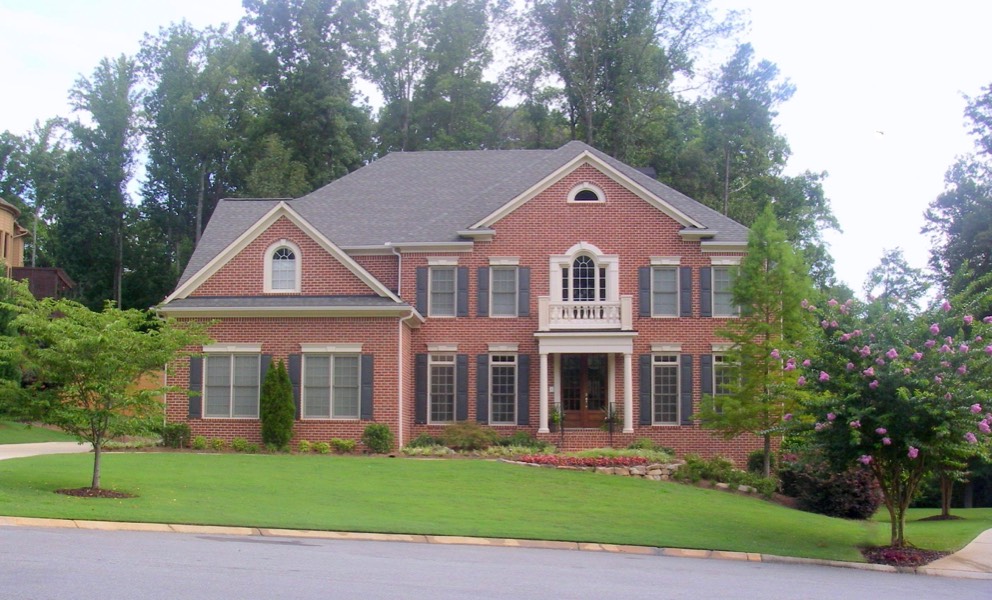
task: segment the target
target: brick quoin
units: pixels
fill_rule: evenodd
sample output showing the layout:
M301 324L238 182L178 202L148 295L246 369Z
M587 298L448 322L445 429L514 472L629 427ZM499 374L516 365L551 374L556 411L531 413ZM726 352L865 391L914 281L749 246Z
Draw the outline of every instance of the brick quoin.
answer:
M679 234L683 226L589 163L580 165L490 227L496 232L491 241L476 241L470 252L402 252L402 265L394 254L358 255L353 259L408 304L416 306L416 268L428 266L430 258L456 259L459 267L468 267L468 317L428 317L418 329L401 324L401 318L280 317L222 318L209 331L219 343L262 343L262 351L277 360L299 351L301 343L363 343L362 353L375 355L374 421L387 424L397 436L401 428L404 444L420 433L441 434L444 425L417 425L414 421L414 355L428 352L428 344L456 344L458 354L469 354L469 420L476 420L476 355L489 353L489 343L517 343L519 354L531 355L529 426L493 426L505 436L519 429L536 435L539 417L538 306L538 296L551 296L550 256L563 254L580 241L593 244L605 254L619 256L619 294L633 296L633 412L634 434L614 433L614 445L620 448L639 438L648 438L681 454L692 452L708 457L723 455L741 466L749 453L762 447L760 438L747 435L728 441L697 425L639 425L637 356L651 353L652 343L681 343L682 353L693 356L693 410L698 410L701 401L700 356L712 353L712 344L724 342L717 332L726 325L727 319L701 317L700 269L711 266L711 257L741 256L739 252L702 253L700 242L684 240ZM302 257L302 295L371 295L375 292L286 218L281 218L193 292L189 296L262 296L265 252L275 242L284 238L298 245ZM693 268L692 317L664 318L638 317L638 268L649 266L655 256L680 257L680 266ZM505 318L477 317L477 268L490 266L490 257L514 257L531 270L530 317ZM194 434L227 439L238 436L258 442L261 430L257 420L187 419L188 402L184 394L169 394L168 420L189 423ZM367 422L299 420L294 429L294 440L326 441L332 437L357 439ZM607 445L606 431L569 429L564 437L566 450ZM567 203L568 192L582 183L592 183L604 191L606 203ZM617 405L623 406L624 380L622 355L616 355L615 384ZM169 382L183 387L188 383L188 360L174 364ZM561 440L558 433L539 435L556 444Z

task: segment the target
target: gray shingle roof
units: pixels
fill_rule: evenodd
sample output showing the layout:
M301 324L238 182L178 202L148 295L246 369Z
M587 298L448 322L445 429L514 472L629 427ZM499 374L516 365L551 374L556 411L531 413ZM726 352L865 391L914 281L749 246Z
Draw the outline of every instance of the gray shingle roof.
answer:
M746 243L748 230L743 226L631 167L581 142L574 141L554 150L448 151L393 153L290 203L299 214L338 246L370 246L397 243L458 241L458 231L467 229L582 153L588 151L692 219L717 232L712 241L720 243ZM279 200L223 200L218 205L180 281L180 285L203 267L276 204Z

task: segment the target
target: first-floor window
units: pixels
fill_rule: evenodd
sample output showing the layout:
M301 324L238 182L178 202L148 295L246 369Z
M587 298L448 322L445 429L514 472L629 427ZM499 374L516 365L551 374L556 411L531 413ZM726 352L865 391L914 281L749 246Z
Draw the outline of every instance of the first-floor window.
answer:
M653 356L653 424L678 424L678 355L672 354L662 354Z
M490 424L514 424L516 420L517 359L515 355L491 355L490 360L491 395L490 404Z
M326 355L307 354L304 358L303 373L303 417L310 419L359 419L360 393L359 356L330 354Z
M736 383L736 366L726 355L716 354L713 358L713 392L714 396L728 395L731 394Z
M434 423L446 423L455 421L455 400L456 396L455 359L454 355L441 355L431 354L429 358L428 372L429 410L429 422Z
M204 395L205 417L222 418L258 418L259 408L260 354L211 354L205 357L206 367L206 377Z

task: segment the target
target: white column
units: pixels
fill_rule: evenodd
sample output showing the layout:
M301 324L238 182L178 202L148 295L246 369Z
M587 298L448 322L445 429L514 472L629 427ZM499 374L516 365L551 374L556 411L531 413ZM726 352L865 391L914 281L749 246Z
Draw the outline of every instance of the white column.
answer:
M549 414L548 391L548 355L542 352L539 356L540 360L539 391L539 433L549 433L548 420Z
M632 354L628 352L624 352L624 408L623 412L624 422L623 433L633 433L633 412L632 407L633 403L632 384Z

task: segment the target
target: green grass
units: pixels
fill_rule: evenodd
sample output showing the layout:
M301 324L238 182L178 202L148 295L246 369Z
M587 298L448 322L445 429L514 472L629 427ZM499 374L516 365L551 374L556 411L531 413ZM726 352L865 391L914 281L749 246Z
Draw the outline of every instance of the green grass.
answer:
M60 431L52 430L37 426L30 426L20 423L8 421L0 421L0 444L14 444L48 442L55 442L76 441L74 437L68 435Z
M141 453L106 454L103 466L103 487L139 495L126 500L84 499L54 494L55 489L87 486L92 466L92 455L41 456L0 462L0 514L12 516L227 525L303 529L503 537L730 550L843 560L861 560L857 545L886 543L888 527L884 522L854 522L795 511L758 499L671 483L598 475L593 473L529 468L482 460L426 460L319 456ZM937 549L958 549L992 524L992 508L957 512L969 515L966 521L908 524L909 540ZM913 518L931 514L916 511Z

